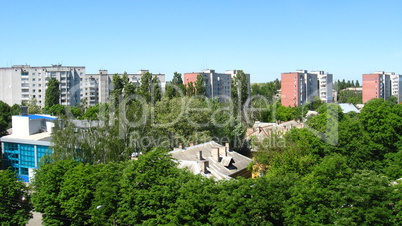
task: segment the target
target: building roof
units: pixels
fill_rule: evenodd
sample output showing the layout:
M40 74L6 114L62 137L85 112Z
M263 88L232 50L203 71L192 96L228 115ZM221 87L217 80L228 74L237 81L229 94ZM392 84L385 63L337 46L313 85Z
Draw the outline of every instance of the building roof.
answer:
M21 115L21 117L27 117L31 120L38 119L42 119L53 120L57 119L57 117L53 117L48 115L40 115L34 114L32 115Z
M173 158L177 159L179 163L178 168L186 168L191 172L195 174L200 174L204 176L209 177L220 180L221 179L230 179L240 175L247 171L247 166L251 163L251 159L227 148L213 141L197 145L196 145L181 149L177 149L170 152ZM219 149L219 162L214 155L212 149ZM207 171L203 173L203 164L207 161L208 163L206 167ZM201 153L202 157L200 160L200 154Z
M253 136L260 140L262 140L268 137L273 133L278 133L278 132L283 134L289 131L293 128L303 128L304 124L301 122L294 120L290 120L292 121L282 122L278 121L277 123L268 123L256 121L253 126L252 128L247 128L246 138L249 139Z
M348 103L339 103L339 105L341 108L343 113L347 113L352 112L360 113L360 110L353 105L354 104Z
M50 146L51 144L51 133L49 132L41 132L43 133L38 133L31 135L23 136L19 135L15 135L11 134L11 135L4 136L0 138L1 142L24 143L22 144L34 144L39 145Z

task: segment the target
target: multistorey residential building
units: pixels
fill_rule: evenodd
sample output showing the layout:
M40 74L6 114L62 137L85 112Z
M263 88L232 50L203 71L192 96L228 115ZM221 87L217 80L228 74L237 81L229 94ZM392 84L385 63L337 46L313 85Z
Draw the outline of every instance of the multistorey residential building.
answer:
M86 74L84 78L82 79L81 84L81 98L90 106L94 105L98 103L105 103L109 101L109 97L112 89L113 89L112 79L115 74L109 74L107 70L99 70L97 74ZM149 73L149 70L140 70L135 74L126 74L130 82L139 86L141 83L141 78L145 73ZM151 74L157 77L162 90L164 92L166 84L165 78L165 74ZM119 76L123 76L120 73Z
M206 97L211 98L218 98L219 101L226 101L230 99L231 95L231 82L233 77L237 76L237 70L228 70L224 73L218 73L213 70L205 70L201 72L184 73L184 84L187 85L191 82L195 84L198 75L202 75L204 80L204 84L206 88ZM250 74L246 74L248 82L248 89L250 94Z
M328 103L332 103L334 102L333 93L333 75L328 73L324 73L324 71L313 71L310 73L318 75L317 76L318 84L318 96L320 97L321 101Z
M402 101L402 75L397 74L393 73L390 74L391 84L391 94L396 97L397 97L398 101L398 103L401 103Z
M97 74L86 74L84 66L64 66L59 64L55 65L38 67L32 67L28 65L17 65L10 67L0 68L0 84L3 84L3 88L0 91L0 99L10 105L17 104L26 103L34 98L39 106L44 107L45 103L45 93L49 79L53 77L57 79L60 83L60 104L74 106L82 103L91 106L101 103L106 103L109 99L110 92L112 88L112 79L115 74L108 74L108 70L99 70ZM127 74L130 81L139 85L141 80L142 75L150 71L146 70L141 70L136 74ZM152 74L159 79L162 92L165 88L165 74Z
M38 105L43 107L45 103L45 92L49 79L53 77L60 81L60 89L61 93L60 100L60 104L65 105L75 105L80 102L80 77L85 76L85 67L79 67L63 66L59 64L57 65L38 67L32 67L28 65L17 65L5 68L0 68L0 82L3 86L0 92L0 99L10 105L24 103L22 102L27 102L32 99L36 99Z
M313 100L314 97L318 95L318 83L317 74L309 73L305 70L298 70L295 72L281 73L281 102L283 106L299 106L304 104Z
M399 87L401 83L400 80L400 76L392 73L381 71L377 72L370 74L362 74L363 85L362 98L363 104L374 98L379 98L388 99L392 95L396 96L399 102L400 91Z

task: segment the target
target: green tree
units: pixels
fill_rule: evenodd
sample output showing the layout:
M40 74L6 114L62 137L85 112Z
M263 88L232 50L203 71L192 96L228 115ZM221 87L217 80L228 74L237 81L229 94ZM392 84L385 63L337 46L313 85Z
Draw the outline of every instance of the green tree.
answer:
M186 89L185 85L183 83L182 76L180 73L176 72L175 71L173 77L172 81L167 83L166 86L166 95L168 98L181 97L185 95L186 91L185 89Z
M142 75L141 79L141 83L139 87L139 89L140 95L141 95L145 98L147 102L150 102L152 97L152 93L151 95L152 89L152 79L153 77L151 73L147 72L146 73Z
M231 90L232 96L232 100L235 104L236 108L236 112L240 115L241 110L242 110L244 105L249 97L249 91L250 93L249 86L249 81L246 74L241 70L238 70L236 76L232 79Z
M65 115L65 108L67 108L63 105L57 104L50 107L47 107L43 109L44 113L52 115L60 116Z
M112 105L115 107L117 107L120 101L120 97L122 96L124 85L124 81L120 75L116 73L116 74L113 75L112 82L113 88L111 92L112 100Z
M198 74L196 79L195 86L195 94L201 96L205 96L206 94L206 88L203 76L200 74Z
M28 103L27 105L28 109L28 114L40 114L42 111L40 106L36 104L38 103L37 102L36 98L32 98Z
M121 200L119 204L117 224L128 224L132 225L139 224L169 224L168 216L171 210L171 206L175 201L177 196L177 192L184 182L185 177L179 177L181 171L176 168L176 163L170 160L169 156L166 155L166 151L160 148L155 148L154 150L144 155L140 156L138 160L130 162L123 172L121 183Z
M194 96L195 94L195 87L193 82L189 82L187 85L186 92L187 96Z
M52 77L48 82L48 84L45 93L45 107L47 107L49 108L60 103L60 89L59 87L60 83L57 79Z
M361 104L362 102L362 94L361 92L357 92L352 90L343 90L338 93L338 102L341 103L351 103L356 105L357 104Z
M73 168L76 166L77 162L73 160L67 160L55 162L50 162L43 159L43 163L40 168L36 171L34 181L33 179L32 185L35 192L34 192L32 196L32 200L35 210L36 211L44 214L43 217L43 223L50 225L70 225L71 219L65 214L58 197L60 193L61 189L61 185L64 180L64 175L68 170Z
M355 86L357 87L361 87L360 86L359 80L356 80Z
M95 176L95 171L99 168L98 166L80 163L77 163L74 168L70 168L63 176L63 180L60 185L60 191L57 198L60 204L60 206L63 210L62 213L66 215L70 219L72 225L82 225L89 224L91 218L90 211L92 202L94 199L94 190L98 181L102 179Z
M278 91L281 87L281 84L279 80L277 78L276 80L266 83L255 83L251 84L251 96L254 96L259 95L265 97L267 101L271 104L274 103L275 98Z
M160 85L159 86L160 82L156 75L152 78L151 91L152 95L152 99L151 99L153 104L155 104L155 102L160 101L162 97L162 91Z
M7 130L11 125L11 110L10 106L6 103L2 101L0 101L0 136L5 135Z
M0 221L2 225L25 225L32 216L31 209L32 211L32 206L30 202L30 195L28 189L24 183L17 180L17 177L15 173L9 170L0 171Z

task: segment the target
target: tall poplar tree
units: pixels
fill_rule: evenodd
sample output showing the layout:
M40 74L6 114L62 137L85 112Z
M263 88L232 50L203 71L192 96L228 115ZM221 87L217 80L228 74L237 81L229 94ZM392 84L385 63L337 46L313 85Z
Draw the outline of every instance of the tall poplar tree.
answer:
M51 106L55 105L59 104L60 98L60 87L59 89L60 82L55 78L51 78L48 83L47 90L46 88L45 95L45 107L48 108L53 107Z
M200 74L198 74L196 79L195 86L195 91L196 95L205 96L206 94L206 87L204 83L204 79L202 75Z

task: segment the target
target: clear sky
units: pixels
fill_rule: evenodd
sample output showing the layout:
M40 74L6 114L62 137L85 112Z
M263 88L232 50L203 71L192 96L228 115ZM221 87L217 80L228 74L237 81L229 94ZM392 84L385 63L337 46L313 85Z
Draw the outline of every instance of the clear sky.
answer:
M209 0L194 1L190 0L108 1L79 1L73 0L57 1L53 0L43 1L0 0L0 67L22 64L34 66L45 66L59 63L70 66L86 66L87 73L95 73L100 69L107 69L111 73L134 73L141 69L147 69L154 73L165 73L167 80L171 80L174 70L181 73L212 69L221 72L231 69L243 69L246 73L250 73L252 82L268 82L280 77L280 73L293 71L297 69L322 70L334 74L335 79L361 79L361 74L379 71L402 73L402 0L361 0L329 1L325 0L309 1L283 0L279 1Z

